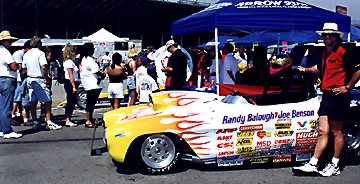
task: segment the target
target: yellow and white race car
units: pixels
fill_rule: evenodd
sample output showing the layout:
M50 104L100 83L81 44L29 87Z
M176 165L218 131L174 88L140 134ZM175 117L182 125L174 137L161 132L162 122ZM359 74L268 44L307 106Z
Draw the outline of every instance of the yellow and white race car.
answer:
M317 97L301 102L272 105L254 105L254 100L235 95L229 95L225 98L209 93L186 91L163 91L151 95L153 103L127 107L104 113L105 136L108 150L113 159L119 162L123 162L128 159L136 161L144 170L152 173L168 171L178 164L179 159L203 162L207 164L215 164L219 166L242 165L246 162L252 164L256 163L285 162L291 161L291 155L296 155L296 161L308 160L317 140L317 126L318 122L317 111L320 103Z

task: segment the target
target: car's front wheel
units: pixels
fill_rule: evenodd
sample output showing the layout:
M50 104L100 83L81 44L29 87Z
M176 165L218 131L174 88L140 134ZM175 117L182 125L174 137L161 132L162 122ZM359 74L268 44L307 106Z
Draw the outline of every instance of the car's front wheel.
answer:
M140 165L140 169L144 172L149 173L165 173L173 170L178 164L180 157L180 150L176 140L172 139L168 136L163 134L153 134L155 135L150 135L143 139L142 140L141 144L139 144L136 153L135 157L135 161Z

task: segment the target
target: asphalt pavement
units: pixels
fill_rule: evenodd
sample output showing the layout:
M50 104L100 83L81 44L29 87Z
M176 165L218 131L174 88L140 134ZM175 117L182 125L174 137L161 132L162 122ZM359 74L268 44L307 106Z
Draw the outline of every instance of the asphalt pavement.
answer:
M220 168L208 166L201 166L188 163L183 163L183 169L175 173L162 175L146 175L138 173L124 165L115 166L108 152L104 152L98 156L90 156L90 150L91 140L93 133L93 129L85 128L84 125L86 117L85 111L77 108L75 109L73 120L80 125L77 127L64 127L59 130L32 130L31 127L23 126L13 126L15 131L23 133L23 137L19 139L7 139L0 138L0 184L29 183L117 183L125 184L132 183L154 183L165 184L169 183L173 184L178 183L205 183L209 184L230 183L274 183L278 184L283 183L359 183L358 179L360 171L360 165L346 165L340 176L336 176L329 178L325 178L317 176L293 176L291 168L295 164L269 165L255 165L251 167L230 167ZM52 113L54 114L53 121L64 126L65 121L64 116L64 109L56 107L59 102L65 100L65 95L62 85L53 87L53 97L54 101ZM105 146L102 140L103 132L103 128L101 127L96 131L95 148L101 148ZM109 111L109 107L99 107L95 109L94 117L100 118L104 112Z

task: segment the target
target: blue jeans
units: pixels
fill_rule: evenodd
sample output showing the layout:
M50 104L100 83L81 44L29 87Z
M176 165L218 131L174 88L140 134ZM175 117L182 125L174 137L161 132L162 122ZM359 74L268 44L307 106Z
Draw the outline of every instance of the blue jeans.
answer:
M0 128L0 132L2 132L5 134L12 132L11 124L10 124L12 117L11 119L11 114L13 106L14 94L16 86L16 79L7 77L1 77L0 80Z

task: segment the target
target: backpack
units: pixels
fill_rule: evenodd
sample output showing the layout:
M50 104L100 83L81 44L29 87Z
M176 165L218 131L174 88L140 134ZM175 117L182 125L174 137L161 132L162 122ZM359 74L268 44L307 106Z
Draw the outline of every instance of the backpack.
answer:
M65 73L64 68L61 63L59 67L58 66L57 75L57 79L58 83L63 84L64 84L65 78Z

